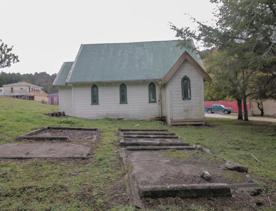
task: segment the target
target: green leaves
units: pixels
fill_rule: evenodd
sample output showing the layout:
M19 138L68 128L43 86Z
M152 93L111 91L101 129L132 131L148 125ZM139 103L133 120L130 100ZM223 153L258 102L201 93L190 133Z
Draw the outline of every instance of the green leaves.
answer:
M8 45L3 42L2 41L1 39L0 42L0 68L8 67L13 63L19 62L18 56L13 53L12 52L13 46L9 47L8 46Z

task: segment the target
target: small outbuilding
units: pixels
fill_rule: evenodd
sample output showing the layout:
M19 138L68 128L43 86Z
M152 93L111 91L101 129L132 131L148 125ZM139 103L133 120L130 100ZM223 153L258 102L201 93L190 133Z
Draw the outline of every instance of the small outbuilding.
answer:
M89 44L81 45L80 49L74 62L65 62L62 66L53 84L59 88L59 107L60 111L64 111L67 115L93 119L104 118L151 119L161 118L166 120L168 124L176 125L181 124L201 124L204 120L204 80L210 80L210 78L203 68L201 59L195 51L181 46L179 41L175 40L171 41L160 41L125 43Z
M24 81L20 81L20 82L8 84L3 85L3 95L8 97L12 97L22 99L39 101L40 102L47 103L48 97L47 98L47 93L43 91L43 87L38 86Z

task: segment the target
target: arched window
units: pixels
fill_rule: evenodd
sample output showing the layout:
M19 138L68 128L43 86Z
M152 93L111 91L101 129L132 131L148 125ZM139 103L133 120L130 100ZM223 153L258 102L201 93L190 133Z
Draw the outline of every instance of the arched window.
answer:
M181 83L182 91L182 99L185 100L191 100L191 86L190 79L186 76L185 75L182 79Z
M149 103L156 103L156 87L154 83L152 82L151 82L148 87L149 93Z
M98 87L95 85L94 84L91 88L91 104L94 105L98 105L99 103L98 91Z
M120 85L120 104L127 104L127 87L124 83Z

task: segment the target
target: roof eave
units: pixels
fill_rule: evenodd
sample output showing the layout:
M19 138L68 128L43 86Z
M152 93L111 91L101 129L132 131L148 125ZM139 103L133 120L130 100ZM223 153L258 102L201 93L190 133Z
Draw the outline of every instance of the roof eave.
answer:
M211 81L211 78L204 68L187 52L184 52L178 59L175 63L170 69L167 73L162 79L163 83L167 83L174 75L178 70L183 63L183 62L187 61L188 62L199 71L202 75L204 80L207 81Z
M163 79L161 78L158 78L154 79L140 79L124 80L116 80L100 81L90 81L82 82L84 81L70 82L65 83L68 85L85 85L90 84L88 85L95 83L113 83L128 82L141 82L146 81L144 82L153 81L160 81Z

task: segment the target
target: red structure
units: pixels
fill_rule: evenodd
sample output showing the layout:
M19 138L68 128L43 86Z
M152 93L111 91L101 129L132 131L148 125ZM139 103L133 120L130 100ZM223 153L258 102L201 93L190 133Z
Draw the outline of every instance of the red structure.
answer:
M238 108L237 103L236 101L224 100L221 100L217 101L205 101L204 104L205 109L206 107L210 107L214 104L220 104L226 106L224 107L228 107L232 108L232 112L236 113L238 112ZM250 103L247 103L247 106L249 112L250 110Z

